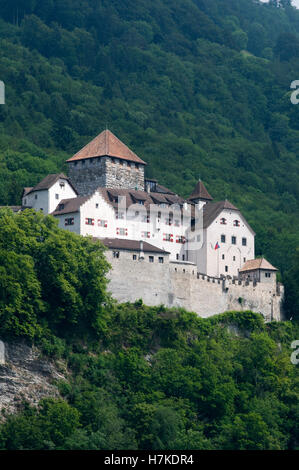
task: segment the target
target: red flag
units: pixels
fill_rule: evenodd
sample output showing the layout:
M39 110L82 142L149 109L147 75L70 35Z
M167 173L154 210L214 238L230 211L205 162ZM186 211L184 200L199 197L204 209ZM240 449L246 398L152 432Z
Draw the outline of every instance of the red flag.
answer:
M217 242L215 246L215 250L219 249L220 247L219 243Z

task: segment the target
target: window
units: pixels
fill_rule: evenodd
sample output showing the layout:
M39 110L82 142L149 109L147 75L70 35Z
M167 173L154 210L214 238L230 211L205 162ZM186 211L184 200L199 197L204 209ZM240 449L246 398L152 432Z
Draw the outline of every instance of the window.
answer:
M116 211L116 216L115 214L116 219L124 219L124 212L122 211Z
M163 235L163 241L166 241L173 242L173 234L169 234L165 233Z
M179 219L175 219L174 222L174 226L179 227L180 227L180 220Z
M140 205L144 205L144 201L142 200L138 200L138 204Z
M265 273L265 277L270 278L271 277L271 273Z
M158 259L160 264L163 264L164 262L164 257L159 257Z
M246 261L246 257L244 257L243 260L244 264Z
M149 262L152 263L154 262L154 256L149 256Z
M185 255L182 255L182 260L185 261Z
M99 208L99 204L97 202L95 205L96 208Z
M171 226L173 221L172 218L166 218L165 220L165 224Z
M94 219L92 218L86 218L85 220L85 224L88 225L89 225L93 226L94 224Z
M151 222L150 221L150 216L146 215L143 215L142 218L142 222L147 223Z
M228 272L228 266L225 266L225 272Z
M59 194L56 193L55 196L55 197L58 201L59 197Z
M38 196L36 193L35 198L36 201L38 197Z
M226 236L225 235L221 235L221 242L224 243L226 242Z
M108 222L107 220L99 219L98 220L98 227L102 227L107 228Z
M231 242L234 246L236 243L236 237L234 236L232 236L231 241Z
M141 232L141 237L144 238L150 238L150 232L144 231Z
M128 235L128 229L126 228L116 228L116 233L117 235L126 236Z
M225 255L223 253L222 255L222 260L226 259L225 258Z
M242 238L242 246L246 246L247 244L247 240L244 236L244 238Z
M176 260L179 260L179 254L176 254Z
M84 161L86 160L82 160L82 166L84 166L86 162Z
M66 218L65 221L65 226L74 225L74 218Z
M58 209L59 211L64 209L64 207L65 207L63 203L62 203L58 205Z
M24 203L26 206L27 202L27 199L24 199Z
M220 220L220 224L224 225L228 224L227 223L225 218L221 218Z
M133 254L133 260L137 260L137 255L135 254Z
M176 238L176 243L179 243L184 244L185 242L185 238L186 237L182 236L177 235Z
M239 227L240 225L240 221L238 220L234 220L233 224L234 226Z
M113 258L119 258L120 254L119 251L113 251Z
M236 261L236 257L234 255L233 257L233 261Z

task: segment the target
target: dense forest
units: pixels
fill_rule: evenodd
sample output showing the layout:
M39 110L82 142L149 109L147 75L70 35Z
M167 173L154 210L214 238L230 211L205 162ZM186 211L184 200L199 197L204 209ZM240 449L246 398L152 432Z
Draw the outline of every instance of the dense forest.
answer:
M0 450L43 449L106 449L152 449L209 450L213 449L282 450L299 448L299 402L298 367L291 362L291 343L299 337L299 323L288 321L265 324L261 315L248 312L231 312L206 319L181 309L167 309L163 307L147 307L140 301L130 304L117 304L106 292L106 272L109 267L99 242L59 229L54 218L29 210L15 215L9 209L0 209L0 338L7 342L25 341L37 345L42 355L55 362L65 378L56 382L61 398L44 398L36 408L23 403L18 413L11 415L4 412L0 419Z
M117 305L106 292L108 267L101 244L59 229L54 219L29 210L16 214L5 208L0 210L0 338L4 341L22 341L36 345L44 356L63 366L66 379L57 383L61 399L43 399L37 408L24 403L19 413L0 418L0 449L299 449L298 367L291 363L291 341L299 339L298 317L299 313L298 187L299 107L290 103L291 82L299 79L299 12L291 7L289 0L270 0L269 5L253 0L79 0L0 0L0 78L6 86L6 105L0 105L0 206L19 204L23 186L32 186L49 173L66 171L65 160L107 127L149 163L146 174L187 198L200 176L215 200L227 198L242 211L256 233L257 255L263 255L280 270L279 277L286 286L286 313L293 321L265 324L261 315L246 312L230 312L204 320L181 309L152 308L141 303Z
M6 84L6 104L0 107L0 204L19 204L22 187L34 185L48 173L66 170L64 161L107 126L148 163L147 173L184 197L189 196L200 175L215 200L227 198L241 209L256 233L257 255L263 255L278 268L286 287L286 303L289 317L298 314L298 187L299 106L290 104L290 83L299 78L299 11L290 6L289 0L273 1L267 4L252 0L156 0L152 1L112 0L0 0L0 78Z

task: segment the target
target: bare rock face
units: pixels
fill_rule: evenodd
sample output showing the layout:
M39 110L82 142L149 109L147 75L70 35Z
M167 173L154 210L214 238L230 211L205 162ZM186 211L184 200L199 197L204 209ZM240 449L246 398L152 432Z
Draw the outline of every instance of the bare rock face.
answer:
M57 388L53 383L54 380L64 379L64 377L51 362L45 360L40 358L40 354L37 348L29 346L22 342L14 342L8 343L0 340L0 421L3 417L3 412L8 413L13 413L17 411L24 400L35 406L43 397L58 397L59 395Z

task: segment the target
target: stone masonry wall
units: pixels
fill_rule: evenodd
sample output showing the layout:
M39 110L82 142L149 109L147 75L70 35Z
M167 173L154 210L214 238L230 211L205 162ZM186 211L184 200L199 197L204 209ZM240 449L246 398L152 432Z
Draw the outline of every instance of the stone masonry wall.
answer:
M206 317L232 310L236 311L249 310L263 314L266 321L283 320L282 302L283 298L283 288L280 284L279 290L274 281L272 285L261 283L231 281L208 277L197 273L196 266L190 263L176 262L169 262L166 258L164 264L158 264L158 255L154 256L154 263L149 263L147 254L144 260L133 261L133 252L121 252L118 259L113 259L112 252L108 252L107 257L113 269L109 273L110 283L108 289L119 302L134 301L142 298L145 304L153 306L163 304L169 307L182 307L190 311L195 311L200 317Z
M80 195L87 195L91 194L100 187L120 189L133 189L144 190L144 166L123 160L107 157L102 157L98 158L95 158L80 160L76 162L70 162L68 168L68 174L72 182Z
M68 175L73 184L77 190L80 196L92 194L98 187L106 187L106 164L104 158L94 158L92 159L80 160L77 162L73 162L68 164Z
M144 191L144 166L140 165L136 166L136 164L132 162L128 162L120 160L107 158L106 165L106 187L110 188L123 189L135 189L139 190Z

